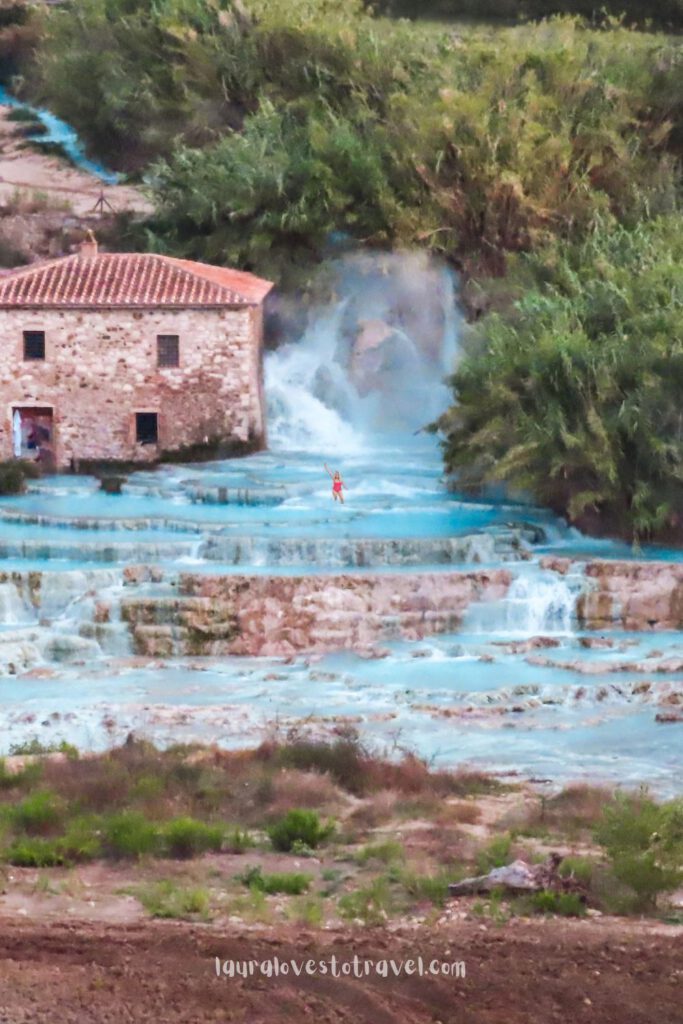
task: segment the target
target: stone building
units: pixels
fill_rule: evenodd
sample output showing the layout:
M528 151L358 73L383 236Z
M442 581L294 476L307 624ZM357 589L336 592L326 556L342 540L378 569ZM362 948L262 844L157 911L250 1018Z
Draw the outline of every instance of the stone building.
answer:
M273 285L247 273L154 254L100 253L92 237L73 255L11 271L0 279L0 459L35 458L63 469L88 460L154 461L166 452L218 440L234 443L235 448L258 447L266 443L262 375L263 301Z

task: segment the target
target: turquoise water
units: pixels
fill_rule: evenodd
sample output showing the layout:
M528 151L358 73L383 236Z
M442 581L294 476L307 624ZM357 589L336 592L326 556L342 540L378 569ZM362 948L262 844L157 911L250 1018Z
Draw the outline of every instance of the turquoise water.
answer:
M353 360L348 351L350 304L363 322L392 312L374 307L388 275L364 297L363 275L350 270L351 296L324 313L300 341L268 356L266 374L271 449L243 459L142 471L129 476L120 495L105 495L94 478L59 476L31 482L29 494L0 500L0 573L15 574L0 579L0 752L35 735L44 742L67 740L87 749L103 749L134 731L162 744L198 740L232 746L252 746L273 730L293 726L327 736L350 724L380 751L410 749L440 765L469 765L501 773L549 779L552 786L576 778L651 785L663 794L682 791L682 725L656 721L683 704L683 633L630 634L582 635L577 626L576 603L591 584L583 569L589 558L682 561L682 552L653 545L635 553L624 543L586 538L552 514L525 501L490 497L476 501L447 489L436 439L418 430L450 399L439 381L456 355L457 326L451 280L441 273L424 282L425 301L438 292L443 306L433 320L443 335L440 360L416 344L404 375L390 362L390 387L366 394L365 379L353 381ZM471 605L457 634L378 645L369 659L347 652L283 658L134 659L131 637L121 617L122 601L131 594L125 571L133 563L153 567L152 577L132 590L135 596L166 597L175 593L182 572L259 574L388 573L505 568L513 579L505 599ZM341 472L347 487L345 505L333 502L324 463ZM566 576L540 568L545 554L569 555L575 562ZM412 345L403 317L399 349ZM101 603L112 609L109 622L97 616ZM40 602L29 577L40 572Z
M682 686L683 672L657 673L650 695L637 690L652 675L645 668L591 676L576 670L535 666L487 637L459 634L413 644L393 644L387 657L370 661L345 653L286 664L276 659L224 659L199 668L194 660L160 667L108 666L96 671L61 666L50 679L28 677L2 683L4 712L0 724L0 747L37 734L45 740L66 738L97 750L124 739L129 731L143 732L161 742L200 740L247 747L270 734L276 721L283 731L294 725L306 727L318 735L329 735L342 724L355 725L379 750L416 749L436 764L477 766L499 772L547 777L556 782L584 778L634 785L646 780L664 794L680 789L680 740L675 727L655 723L657 700ZM626 658L634 663L661 647L658 641L615 633L610 639L627 650L594 653L596 665ZM549 653L560 661L582 658L578 636L567 636ZM669 636L668 645L683 654L683 634Z

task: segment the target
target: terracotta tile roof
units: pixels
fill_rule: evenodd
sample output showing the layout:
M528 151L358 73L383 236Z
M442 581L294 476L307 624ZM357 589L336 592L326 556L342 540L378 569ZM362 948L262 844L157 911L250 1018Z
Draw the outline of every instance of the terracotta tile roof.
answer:
M0 307L127 307L252 305L262 302L272 287L272 283L248 273L155 254L100 253L92 255L78 254L14 270L0 280Z

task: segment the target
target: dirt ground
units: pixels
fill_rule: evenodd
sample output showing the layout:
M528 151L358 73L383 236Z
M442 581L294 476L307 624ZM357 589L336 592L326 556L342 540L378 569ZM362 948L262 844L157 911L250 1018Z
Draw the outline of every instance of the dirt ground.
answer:
M399 1024L549 1024L568 1021L610 1024L681 1024L683 1017L683 929L654 924L627 924L610 921L515 921L499 927L463 921L434 929L391 931L342 929L323 932L279 928L277 932L246 930L223 931L194 925L154 922L114 927L81 923L39 923L0 921L0 1023L5 1024L110 1024L128 1022L203 1024L212 1020L250 1023L312 1020L324 1024ZM376 960L415 958L466 962L466 978L372 976L360 979L324 976L227 978L216 974L215 960L330 959L334 953L339 963L354 956Z
M42 192L51 197L54 201L67 203L75 215L85 215L90 214L102 191L114 211L130 210L142 213L150 213L151 205L138 189L128 185L104 185L99 179L59 158L25 147L23 137L17 133L17 124L6 120L11 108L0 105L0 203L7 202L17 189Z

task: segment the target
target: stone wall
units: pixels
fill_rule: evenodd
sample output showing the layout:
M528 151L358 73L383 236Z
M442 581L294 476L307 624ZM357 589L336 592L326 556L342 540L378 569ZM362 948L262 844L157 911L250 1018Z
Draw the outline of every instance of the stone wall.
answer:
M279 577L273 576L211 576L184 574L180 577L177 597L151 596L124 600L120 613L132 631L134 648L138 654L166 657L176 655L287 655L302 651L371 650L376 644L401 638L413 640L456 629L469 605L477 601L498 600L506 595L512 576L506 569L492 571L400 574Z
M52 407L55 454L59 467L68 467L72 458L87 460L113 459L151 461L161 452L216 438L265 441L261 358L262 310L256 306L236 309L134 310L0 310L0 460L12 457L12 409L16 406ZM138 445L135 438L135 412L157 412L160 445ZM157 367L157 334L177 334L180 340L180 366L176 368ZM38 362L23 360L23 333L26 329L46 332L46 359Z

